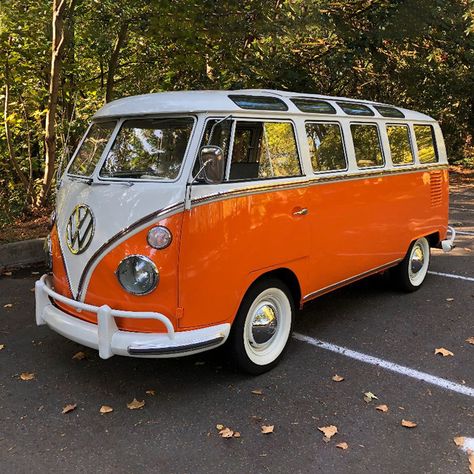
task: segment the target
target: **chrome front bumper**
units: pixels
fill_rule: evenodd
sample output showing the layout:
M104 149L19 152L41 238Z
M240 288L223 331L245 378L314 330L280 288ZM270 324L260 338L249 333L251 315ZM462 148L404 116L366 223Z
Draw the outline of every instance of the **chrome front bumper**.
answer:
M50 328L67 338L89 347L98 350L101 358L106 359L116 355L140 357L174 357L201 352L218 346L224 343L230 332L230 323L222 324L194 330L176 332L169 318L160 313L150 312L138 312L115 310L106 305L98 307L73 300L57 293L52 289L49 275L44 275L35 283L36 309L36 322L38 326L47 324ZM140 319L156 319L165 325L167 333L144 333L130 332L119 330L115 321L115 317L120 317ZM78 310L90 311L97 314L98 324L87 322L66 313L53 304L50 297Z

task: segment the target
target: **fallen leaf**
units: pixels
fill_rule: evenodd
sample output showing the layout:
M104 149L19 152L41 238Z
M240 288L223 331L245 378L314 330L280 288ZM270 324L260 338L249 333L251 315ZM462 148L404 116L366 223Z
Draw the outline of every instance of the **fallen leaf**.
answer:
M472 252L472 249L468 248L464 248L465 251L468 252Z
M240 432L236 432L238 431L234 432L233 437L236 438L240 438L241 436Z
M2 350L6 347L5 346L4 344L0 344L0 350Z
M366 403L370 403L373 400L379 398L376 395L369 391L364 393L364 400Z
M220 431L221 430L224 428L224 425L220 424L217 424L216 427L216 429Z
M224 438L229 438L233 437L234 433L234 431L227 427L219 431L219 435Z
M335 374L332 378L332 380L336 382L340 382L344 380L344 377L340 376L337 374Z
M257 395L263 395L263 393L261 389L254 389L256 390L252 390L251 393Z
M346 442L342 442L338 444L337 443L336 447L341 449L344 450L348 449L349 446L348 445Z
M436 348L434 352L434 354L442 354L443 357L452 356L454 356L454 353L444 348Z
M380 411L385 413L388 412L389 409L387 405L384 404L376 406L376 410Z
M24 372L20 374L20 379L24 381L34 380L33 379L35 378L35 374L34 373Z
M5 303L4 308L12 308L13 306L13 304L9 303L7 304L6 305Z
M417 423L407 420L403 419L402 418L401 425L407 428L415 428L417 425Z
M470 466L469 466L471 474L474 474L474 453L471 452L468 457Z
M464 445L465 437L461 436L457 437L456 436L453 440L456 445L456 446L461 447Z
M337 427L333 425L329 425L329 426L322 427L318 427L318 430L321 431L328 440L332 438L338 431Z
M80 351L73 355L72 359L79 360L84 360L82 359L86 358L86 354L84 352Z
M155 390L151 389L147 390L146 390L145 394L146 392L146 394L151 396L155 396L156 393Z
M465 342L469 342L467 343L474 345L474 335L473 337L469 337Z
M450 302L454 301L454 298L446 298L447 303L448 302Z
M139 401L135 398L129 403L127 403L127 408L131 410L140 409L144 407L145 403L145 400Z
M270 434L274 432L274 425L262 425L261 428L261 433L264 434Z
M4 272L3 275L6 276L12 276L12 272Z
M69 404L65 406L62 411L62 414L66 414L73 411L77 408L77 404Z
M109 406L105 405L102 405L100 408L99 412L102 414L106 414L112 412L113 410L113 408Z
M32 270L31 275L38 275L41 273L37 271L33 271Z

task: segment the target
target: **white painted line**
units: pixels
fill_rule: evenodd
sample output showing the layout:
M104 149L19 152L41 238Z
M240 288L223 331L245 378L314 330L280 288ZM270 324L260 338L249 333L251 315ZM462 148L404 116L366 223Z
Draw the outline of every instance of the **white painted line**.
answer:
M472 277L468 277L452 274L444 273L442 272L428 271L429 275L430 274L447 277L449 278L460 279L474 282L474 278Z
M460 446L462 450L467 452L469 451L473 451L474 453L474 438L471 438L465 437L464 441L463 446Z
M400 365L375 357L340 346L313 338L299 333L293 333L293 338L320 348L331 351L362 362L377 366L396 373L406 376L461 394L469 396L474 398L474 388L463 385L413 369Z

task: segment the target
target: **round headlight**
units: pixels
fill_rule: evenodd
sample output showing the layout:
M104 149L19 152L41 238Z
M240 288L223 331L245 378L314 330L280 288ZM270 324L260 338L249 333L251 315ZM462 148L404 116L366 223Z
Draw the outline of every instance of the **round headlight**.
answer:
M163 249L167 247L171 244L172 239L172 235L168 228L161 226L156 226L149 230L147 237L147 241L150 246L156 249Z
M131 255L122 260L117 269L117 277L122 287L127 291L136 295L144 295L154 290L159 282L159 272L155 264L148 257L137 255Z

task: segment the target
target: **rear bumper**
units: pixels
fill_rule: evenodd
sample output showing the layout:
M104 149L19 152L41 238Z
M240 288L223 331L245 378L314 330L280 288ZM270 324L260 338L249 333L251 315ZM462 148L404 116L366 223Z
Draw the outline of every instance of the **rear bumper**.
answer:
M455 246L454 242L456 236L456 232L454 228L450 226L448 226L448 228L449 238L445 239L440 242L440 246L445 253L450 252Z
M65 337L88 347L98 350L101 358L106 359L114 355L141 357L173 357L201 352L218 346L224 343L228 336L231 325L227 323L189 331L175 332L171 320L160 313L148 312L136 312L115 310L106 305L99 307L76 301L59 294L52 290L49 276L44 275L35 283L36 307L36 321L38 325L47 325L52 329ZM143 319L155 319L161 321L167 329L167 333L144 333L130 332L119 330L115 321L115 317L121 317ZM90 323L79 319L66 313L53 304L50 297L78 310L83 310L96 313L98 324Z

